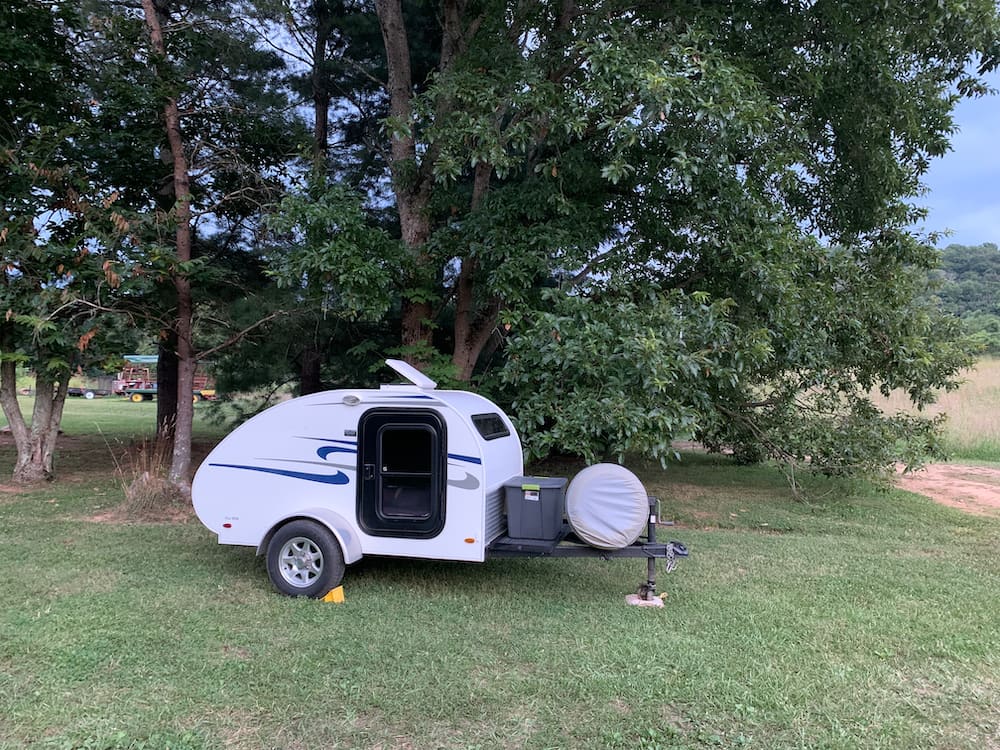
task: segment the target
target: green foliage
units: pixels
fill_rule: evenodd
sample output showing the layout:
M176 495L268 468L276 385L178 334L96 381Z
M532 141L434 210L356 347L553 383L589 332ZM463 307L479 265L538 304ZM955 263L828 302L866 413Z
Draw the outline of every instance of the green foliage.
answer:
M993 314L977 312L971 312L962 318L971 339L978 350L995 354L1000 353L1000 316Z
M977 246L948 245L941 253L941 274L940 287L937 291L946 310L956 315L963 316L972 313L1000 314L1000 249L992 242Z
M862 252L804 242L789 247L784 256L756 254L754 278L726 284L727 276L739 274L745 259L718 262L701 284L706 289L689 295L604 289L594 296L547 294L548 307L516 320L501 377L532 456L564 451L595 459L636 453L664 460L670 453L670 440L697 438L716 450L731 449L741 461L778 460L788 468L790 479L802 468L833 475L885 473L898 461L914 467L928 457L941 457L940 419L882 414L871 402L870 393L904 389L916 405L932 404L937 390L957 387L956 373L973 362L956 320L940 314L926 295L926 272L913 263L933 260L934 253L918 245L873 246Z
M635 300L624 297L597 301L552 292L545 296L552 308L517 320L501 379L517 416L517 421L528 455L537 458L556 452L580 455L592 462L608 457L623 461L626 454L644 454L664 461L672 452L671 439L691 435L703 428L705 416L712 409L709 392L737 387L746 372L756 370L772 354L763 330L753 340L731 323L732 300L713 301L701 292L689 297L678 292Z
M918 408L935 402L937 391L957 388L957 373L972 364L970 341L962 337L958 321L941 313L926 293L926 269L935 256L931 250L898 235L889 245L875 244L863 249L824 248L808 242L794 255L765 266L755 293L738 307L738 315L747 315L768 331L776 356L735 390L720 395L716 413L701 437L716 448L729 446L744 458L774 457L790 466L805 464L824 473L876 473L889 471L896 461L918 466L923 457L940 457L939 420L882 415L871 404L871 393L903 390Z
M54 380L65 379L72 368L89 366L109 356L106 338L116 339L123 330L104 314L126 279L115 271L114 261L128 245L127 224L117 211L118 192L101 179L98 166L87 161L94 138L79 81L83 71L70 49L81 19L63 9L54 14L47 4L29 2L3 11L12 16L0 31L0 63L24 79L19 92L0 91L0 173L3 177L0 259L3 281L0 287L0 348L8 358L15 356L37 370L47 371Z
M461 389L467 387L457 376L454 365L450 358L428 344L419 344L403 347L395 347L386 351L385 355L390 357L418 363L420 371L436 382L438 388L447 389ZM378 361L371 366L372 372L380 372L384 373L388 371L383 361ZM398 380L399 376L392 372L392 378Z
M338 315L323 315L322 306L328 302L324 296L311 295L304 291L271 289L263 295L231 304L228 313L234 322L250 324L260 319L261 309L288 309L289 313L277 317L249 333L236 345L222 349L212 357L211 366L221 400L212 406L213 415L219 423L237 424L274 403L275 399L289 391L296 392L296 383L300 382L305 352L317 357L317 373L322 387L372 387L381 381L376 372L389 351L398 344L398 334L393 328L392 318L376 322L354 321Z
M798 464L808 455L823 472L872 471L937 450L935 423L880 416L866 394L900 388L920 407L933 401L936 388L952 388L974 345L927 297L926 274L938 261L932 248L906 231L921 210L911 204L930 159L946 152L956 97L984 93L981 73L995 67L1000 23L992 2L927 4L859 2L789 6L671 4L669 9L608 2L575 17L541 4L483 13L474 39L458 58L437 70L413 101L413 120L394 127L424 144L406 187L430 173L433 215L423 260L438 270L439 300L449 300L458 290L458 268L476 273L472 304L486 319L499 298L513 327L501 379L535 456L558 449L594 457L637 451L662 459L671 438L694 434L748 458L770 456ZM709 352L695 368L686 365L699 352Z
M243 352L217 357L233 387L283 383L296 368L330 384L370 379L372 363L399 346L400 319L415 309L432 338L407 351L445 385L498 341L503 320L514 336L496 358L506 398L515 403L534 455L564 449L595 457L636 451L663 459L670 437L696 435L745 457L812 458L824 472L879 466L919 445L934 450L933 425L882 419L869 409L868 391L902 389L921 407L954 382L973 344L992 346L994 320L976 317L979 339L969 340L933 303L924 282L936 253L906 230L922 210L913 203L931 159L947 151L956 99L986 93L982 76L998 64L1000 24L993 0L764 4L646 3L600 0L575 13L575 4L500 2L404 5L412 98L390 114L385 51L376 13L352 2L159 3L167 23L167 59L151 60L141 18L134 8L94 0L85 25L67 9L34 0L3 11L0 44L6 74L0 84L5 169L5 250L16 265L6 276L18 301L5 325L23 339L59 349L84 338L82 307L115 299L157 331L170 325L176 274L196 281L202 348L243 341ZM178 265L169 241L174 201L160 118L166 97L182 109L197 226L195 261ZM329 97L337 144L324 165L289 103L290 92L322 104ZM272 52L278 23L315 64L306 76L291 73L291 53ZM985 297L980 281L958 281L962 300ZM396 136L415 139L413 153L392 155ZM311 179L301 184L303 151L312 151ZM309 45L332 18L325 50ZM42 243L33 223L53 211Z
M0 10L0 135L0 142L7 146L18 138L29 137L41 127L55 125L79 114L67 84L78 79L80 72L73 63L70 33L79 22L73 7L67 4L52 5L33 0L21 3L7 3Z
M373 225L363 210L360 195L344 185L332 184L313 176L304 191L288 193L267 220L268 226L285 244L284 252L275 255L270 271L280 286L295 288L309 287L312 292L323 294L323 311L350 319L376 320L385 315L394 301L392 293L394 281L400 277L407 257L400 242L391 238L383 229Z

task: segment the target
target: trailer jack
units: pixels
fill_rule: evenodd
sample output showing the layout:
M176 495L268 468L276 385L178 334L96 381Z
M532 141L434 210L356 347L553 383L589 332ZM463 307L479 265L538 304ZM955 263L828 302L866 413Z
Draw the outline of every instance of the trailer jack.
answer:
M656 590L656 563L657 557L650 556L647 560L647 580L638 587L636 594L626 597L626 602L632 605L660 607L664 606L665 594L657 595ZM687 557L689 553L685 545L677 541L670 541L664 547L662 558L664 562L665 573L671 573L677 568L677 557ZM656 498L650 497L650 510L647 531L647 542L651 547L657 544L658 502Z
M559 536L553 540L521 539L501 537L493 541L486 550L487 558L540 557L587 557L607 560L625 558L645 558L647 562L647 579L638 589L637 593L626 597L628 603L643 606L663 606L662 598L656 594L656 560L665 560L665 572L670 573L677 567L677 558L688 556L688 549L679 541L657 542L658 508L658 499L650 497L646 540L640 539L623 548L610 550L598 549L583 543L571 534L569 525L565 523ZM673 525L669 521L663 525Z

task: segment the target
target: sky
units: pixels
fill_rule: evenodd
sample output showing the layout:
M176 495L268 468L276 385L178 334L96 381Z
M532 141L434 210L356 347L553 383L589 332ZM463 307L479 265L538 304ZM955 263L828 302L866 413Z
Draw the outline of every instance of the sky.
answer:
M941 248L950 244L975 245L990 242L1000 245L1000 92L986 97L962 100L955 109L954 118L959 130L952 139L952 151L943 157L933 161L925 180L930 192L916 201L929 209L927 220L921 228L934 231L950 229L953 233L938 243ZM989 77L990 86L1000 91L1000 73Z

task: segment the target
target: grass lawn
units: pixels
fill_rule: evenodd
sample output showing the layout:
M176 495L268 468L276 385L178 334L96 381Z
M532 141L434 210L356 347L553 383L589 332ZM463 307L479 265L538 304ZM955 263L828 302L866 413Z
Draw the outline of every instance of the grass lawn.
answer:
M780 474L768 468L736 468L720 458L691 454L670 470L633 466L679 527L661 533L686 542L692 555L659 584L669 597L663 610L628 608L623 600L645 576L640 561L499 560L480 565L370 559L348 569L343 606L275 595L260 562L249 549L221 547L198 522L154 524L110 521L103 515L123 498L111 458L114 447L152 429L154 405L102 400L68 403L59 482L26 492L0 491L0 748L247 748L969 748L1000 748L1000 520L963 514L906 493L876 493L861 485L813 483L804 502L792 499ZM0 453L0 472L9 473L14 452L7 437ZM201 425L199 438L208 445L219 432Z

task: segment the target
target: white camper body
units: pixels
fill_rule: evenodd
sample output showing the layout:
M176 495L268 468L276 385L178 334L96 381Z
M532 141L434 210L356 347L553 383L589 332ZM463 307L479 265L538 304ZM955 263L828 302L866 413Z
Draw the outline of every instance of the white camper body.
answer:
M409 385L387 385L375 390L336 390L294 399L268 409L237 428L210 453L197 472L191 493L198 518L225 544L256 546L263 553L273 533L293 519L306 519L323 525L337 540L347 565L368 554L448 560L484 561L489 543L506 532L504 509L504 482L523 473L522 446L512 422L495 404L474 393L435 389L435 383L405 362L390 360L388 364L409 381Z
M578 475L576 496L589 496L591 503L567 524L563 522L563 479L524 478L521 443L511 420L493 402L470 392L437 390L434 382L403 361L386 360L409 384L367 389L329 391L287 401L260 413L232 432L208 455L196 474L192 489L193 506L202 523L218 536L219 543L251 546L267 556L268 573L276 589L290 595L322 596L341 583L346 566L370 555L481 562L488 557L554 556L559 557L634 557L647 559L647 580L639 590L650 601L655 591L654 560L667 559L670 570L675 556L687 554L680 542L656 543L655 500L647 498L640 482L624 468L601 464L589 480L580 481L589 469ZM634 529L624 542L607 544L601 530L621 531L628 516ZM643 524L649 517L645 543L637 541L635 523ZM522 501L506 507L511 496Z

